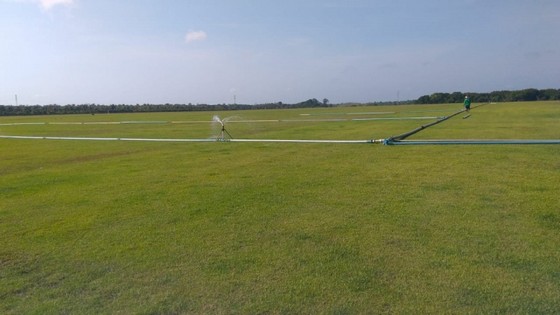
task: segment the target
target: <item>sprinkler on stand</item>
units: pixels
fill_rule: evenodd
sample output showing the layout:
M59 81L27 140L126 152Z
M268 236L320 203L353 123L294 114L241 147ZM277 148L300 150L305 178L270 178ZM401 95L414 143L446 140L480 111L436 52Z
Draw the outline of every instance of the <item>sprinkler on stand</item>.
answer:
M233 138L232 137L230 133L226 130L225 125L225 120L220 119L220 117L216 115L213 117L213 121L220 123L221 127L221 131L219 136L217 138L218 141L228 141Z

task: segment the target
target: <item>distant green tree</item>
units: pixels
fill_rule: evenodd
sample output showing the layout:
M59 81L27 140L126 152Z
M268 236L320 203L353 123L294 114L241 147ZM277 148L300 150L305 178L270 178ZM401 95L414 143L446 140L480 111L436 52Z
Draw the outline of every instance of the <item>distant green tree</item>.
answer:
M509 97L507 95L508 91L495 91L490 93L490 101L493 102L500 102L507 101L505 100Z
M430 96L428 95L424 95L420 97L417 101L417 103L422 104L429 104L430 102Z
M540 91L538 99L541 100L560 100L560 90L552 89L546 89Z
M481 103L485 103L490 102L490 95L487 93L481 93L479 94L473 94L472 101L474 102Z
M430 95L430 103L435 104L437 104L448 103L449 95L449 93L432 93L434 94Z
M447 103L462 103L465 95L461 92L454 92L449 95L449 97Z
M535 101L538 99L539 91L536 89L530 88L532 89L526 89L518 91L513 92L513 101Z

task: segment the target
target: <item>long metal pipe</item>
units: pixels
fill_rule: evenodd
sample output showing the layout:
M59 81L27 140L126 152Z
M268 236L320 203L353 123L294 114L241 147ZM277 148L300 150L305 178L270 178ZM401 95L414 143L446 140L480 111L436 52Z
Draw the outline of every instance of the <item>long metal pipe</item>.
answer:
M388 139L395 141L403 140L408 137L425 129L429 127L433 126L449 119L464 112L466 110L461 110L449 116L442 117L437 120L434 122L424 125L421 126L411 131L404 133L403 134L391 137Z
M307 140L301 139L226 139L218 138L196 139L167 139L145 138L121 138L109 137L105 138L97 137L64 137L42 136L14 136L0 135L0 139L20 139L43 140L72 140L95 141L116 141L159 142L265 142L288 143L367 143L383 143L384 139L350 140L315 140L311 139Z
M526 145L533 144L531 145L540 144L560 144L560 140L552 139L487 139L447 140L397 140L387 139L385 142L386 145L504 145Z

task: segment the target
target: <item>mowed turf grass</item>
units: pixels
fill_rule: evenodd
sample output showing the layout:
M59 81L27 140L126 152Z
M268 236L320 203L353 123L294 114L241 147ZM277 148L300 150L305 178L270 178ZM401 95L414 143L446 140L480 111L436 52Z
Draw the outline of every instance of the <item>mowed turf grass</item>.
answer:
M560 145L398 146L362 144L237 143L229 142L181 143L29 140L0 139L0 312L5 314L40 313L213 313L315 313L334 314L383 313L557 313L560 309ZM455 118L410 137L415 139L442 138L560 139L560 104L556 103L488 104L473 110L470 119ZM334 122L230 123L228 127L237 138L316 139L363 139L388 137L414 128L429 121L344 121ZM208 124L181 124L155 125L59 125L0 126L0 134L64 136L137 136L158 138L207 137L215 133ZM460 105L317 109L313 110L233 112L251 119L342 118L351 112L395 111L394 115L365 114L359 117L393 117L447 115L461 109ZM0 123L43 121L210 120L213 113L19 117L1 117Z

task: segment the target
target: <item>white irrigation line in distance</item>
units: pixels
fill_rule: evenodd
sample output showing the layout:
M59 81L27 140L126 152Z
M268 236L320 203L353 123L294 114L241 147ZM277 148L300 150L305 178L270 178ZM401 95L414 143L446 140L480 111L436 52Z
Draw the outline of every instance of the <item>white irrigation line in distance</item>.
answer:
M121 124L167 124L170 122L166 121L122 121Z
M6 123L0 124L0 126L11 126L28 125L44 125L48 124L44 122L39 122L37 123Z
M121 122L85 122L82 124L87 125L114 125L121 124Z
M346 115L381 115L396 114L396 112L358 112L354 113L346 113Z
M260 142L293 143L371 143L383 143L384 139L352 140L314 140L292 139L222 139L218 138L198 139L161 139L139 138L118 138L110 137L112 138L86 137L63 137L41 136L8 136L0 135L0 139L19 139L42 140L66 140L97 141L116 141L159 142Z
M301 116L316 116L335 115L383 115L396 114L396 112L358 112L354 113L316 113L310 114L312 113L308 113L298 114Z
M438 119L442 117L428 116L406 116L404 117L387 117L379 118L381 117L363 118L343 118L321 119L284 119L280 120L276 119L262 120L231 120L226 123L282 123L317 122L333 122L356 121L366 121L389 120L425 120ZM101 121L99 122L48 122L26 123L2 123L0 126L10 126L33 125L130 125L151 124L155 125L178 124L202 124L215 123L215 121L117 121L113 122L107 121Z
M443 117L429 116L422 116L418 117L397 117L377 118L361 118L351 119L354 121L368 121L387 120L427 120L440 119Z
M81 122L51 122L47 124L51 125L82 125L85 123Z
M229 124L230 123L246 123L265 122L280 122L280 120L237 120L233 121L231 120L226 122ZM215 121L171 121L168 123L173 124L184 124L203 123L218 123Z

